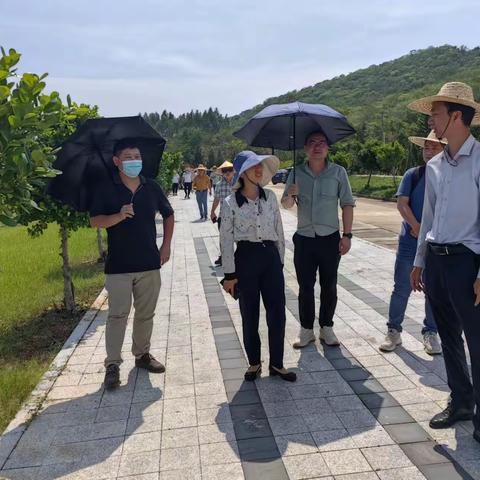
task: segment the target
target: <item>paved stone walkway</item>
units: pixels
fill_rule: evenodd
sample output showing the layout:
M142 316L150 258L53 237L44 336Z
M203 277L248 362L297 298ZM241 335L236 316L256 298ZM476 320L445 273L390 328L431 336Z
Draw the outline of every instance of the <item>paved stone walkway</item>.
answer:
M381 354L376 347L383 338L391 288L394 254L386 249L356 238L351 253L341 261L336 331L343 345L339 348L324 348L317 343L299 352L291 347L298 330L297 287L294 273L292 243L288 240L285 267L287 295L286 365L298 370L298 382L291 385L265 375L251 385L241 381L247 364L241 342L241 322L237 303L221 291L218 282L222 271L211 266L218 254L218 232L211 222L198 222L195 201L175 197L176 223L172 260L162 271L162 287L157 309L151 352L167 365L166 375L152 375L136 370L130 352L130 329L127 333L121 387L112 393L102 389L103 374L105 309L93 320L56 381L36 418L25 429L14 424L0 439L0 478L28 480L67 479L134 479L142 480L217 479L296 479L355 480L480 479L480 446L471 437L472 426L468 421L448 430L434 431L428 428L428 419L445 405L448 394L442 357L432 358L424 354L420 340L423 300L417 295L409 305L403 347L391 354ZM287 239L291 239L297 219L289 212L282 212ZM265 322L262 317L262 340L266 346ZM268 351L263 352L265 371L268 365Z

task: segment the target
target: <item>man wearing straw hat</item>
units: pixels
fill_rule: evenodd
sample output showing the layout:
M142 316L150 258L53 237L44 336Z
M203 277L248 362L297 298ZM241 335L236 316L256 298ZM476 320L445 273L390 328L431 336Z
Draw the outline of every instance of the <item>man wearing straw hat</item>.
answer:
M388 330L384 341L379 347L381 351L388 352L392 351L402 343L401 337L402 325L409 297L412 291L410 284L410 277L416 252L418 234L419 234L425 189L425 165L412 168L406 171L403 177L397 193L397 208L403 218L402 226L399 238L394 273L394 287L391 297L389 309L389 318L387 325ZM427 354L433 355L441 353L441 347L438 340L437 329L428 299L425 298L425 313L424 326L422 330L424 348ZM447 142L443 139L439 140L432 129L427 137L408 137L412 143L421 147L424 162L427 163L436 155L440 154Z
M230 161L226 161L217 168L217 172L221 172L221 181L217 183L216 188L214 185L214 200L212 204L210 217L213 223L217 222L219 230L221 225L222 201L232 193L233 181L235 173L233 165ZM215 265L221 266L223 264L221 254L215 262ZM216 214L216 209L220 204L220 212L218 218Z
M207 171L206 167L201 164L197 167L197 174L193 180L192 187L195 192L201 220L207 220L208 210L208 194L212 195L211 194L212 187L212 183L209 176L207 175Z
M443 152L432 159L427 165L425 198L418 244L411 279L412 288L417 291L426 291L437 325L442 344L449 387L452 393L447 408L430 419L430 428L448 428L458 421L473 419L475 440L480 441L480 306L480 274L479 270L480 238L480 143L470 134L470 126L480 124L480 104L475 101L471 87L458 81L444 84L437 95L420 99L408 105L410 109L429 115L429 125L438 137L448 139L448 145ZM470 379L462 335L463 330L469 349L471 361L473 385ZM422 274L425 268L425 283L423 283Z

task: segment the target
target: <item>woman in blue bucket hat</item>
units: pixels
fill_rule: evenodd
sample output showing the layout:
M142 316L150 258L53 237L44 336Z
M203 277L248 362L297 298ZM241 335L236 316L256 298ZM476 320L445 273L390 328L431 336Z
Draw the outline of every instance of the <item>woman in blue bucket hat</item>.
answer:
M245 380L253 382L261 372L261 344L258 332L261 294L266 311L270 357L269 374L292 382L296 380L296 373L287 371L283 366L284 343L286 316L283 268L285 244L282 222L277 199L273 192L264 189L278 169L280 162L277 157L270 155L258 155L252 151L242 151L235 157L234 166L236 177L232 194L225 199L222 208L222 222L220 230L221 253L225 275L223 282L224 289L234 297L238 295L243 329L243 339L250 366L245 374Z

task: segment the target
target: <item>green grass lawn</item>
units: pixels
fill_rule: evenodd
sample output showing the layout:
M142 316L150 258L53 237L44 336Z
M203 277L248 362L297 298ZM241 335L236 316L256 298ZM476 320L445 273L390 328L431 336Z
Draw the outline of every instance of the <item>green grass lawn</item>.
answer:
M97 264L98 252L96 244L96 233L94 229L81 229L70 236L70 258L73 269L73 277L77 302L80 307L78 313L71 315L62 310L63 286L59 245L58 227L51 225L41 238L32 239L28 235L25 227L0 227L0 234L0 433L2 432L41 377L85 310L97 296L103 284L103 265Z
M393 199L397 190L402 177L398 175L395 179L395 183L392 176L374 176L372 175L369 187L367 187L368 175L352 175L349 177L353 193L374 198L387 200L389 199Z

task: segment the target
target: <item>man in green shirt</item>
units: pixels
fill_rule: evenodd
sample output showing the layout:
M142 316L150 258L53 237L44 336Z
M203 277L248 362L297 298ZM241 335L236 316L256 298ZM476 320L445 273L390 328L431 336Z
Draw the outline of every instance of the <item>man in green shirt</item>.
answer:
M291 208L298 200L298 226L293 238L295 247L294 260L299 290L299 310L301 327L298 341L292 345L296 348L302 348L315 341L314 327L315 311L315 301L314 290L318 272L321 286L319 319L320 327L320 338L326 345L337 346L339 342L333 330L333 318L337 302L337 274L340 258L350 250L351 246L354 201L346 170L342 167L327 160L329 145L328 140L321 130L310 134L305 141L305 150L308 160L305 164L296 167L296 178L294 183L292 170L288 178L282 201L283 208ZM342 208L343 236L339 233L338 204Z

